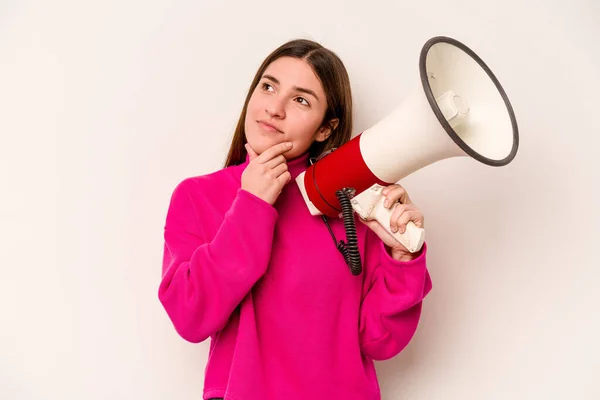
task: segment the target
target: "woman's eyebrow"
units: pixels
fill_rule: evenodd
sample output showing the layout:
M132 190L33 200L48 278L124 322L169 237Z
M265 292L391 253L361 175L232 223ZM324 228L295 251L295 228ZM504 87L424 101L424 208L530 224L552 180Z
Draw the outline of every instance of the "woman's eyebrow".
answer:
M292 88L296 91L308 94L312 96L318 101L320 101L318 97L314 91L312 90L300 87L295 86ZM262 76L264 77L262 78L270 80L273 82L278 85L280 84L279 80L275 78L275 77L271 75L266 74Z

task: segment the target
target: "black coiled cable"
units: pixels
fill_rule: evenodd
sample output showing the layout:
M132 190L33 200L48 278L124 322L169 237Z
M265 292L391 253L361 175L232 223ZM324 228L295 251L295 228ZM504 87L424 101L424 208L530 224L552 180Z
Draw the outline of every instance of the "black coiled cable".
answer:
M361 259L358 247L358 243L355 223L351 201L351 189L345 188L336 192L336 196L341 206L347 242L342 240L338 242L333 234L328 224L327 225L333 238L337 248L343 256L353 275L356 276L362 272L362 266ZM325 216L324 218L325 222L327 223Z

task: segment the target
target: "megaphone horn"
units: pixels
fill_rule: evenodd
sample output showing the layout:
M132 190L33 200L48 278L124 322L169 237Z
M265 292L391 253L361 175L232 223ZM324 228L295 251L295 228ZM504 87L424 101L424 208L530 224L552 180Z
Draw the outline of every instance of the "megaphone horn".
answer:
M405 233L391 232L390 225L391 210L383 207L384 198L381 194L383 187L397 182L418 169L450 157L466 156L490 166L505 166L516 157L519 141L518 127L513 109L503 88L488 66L469 48L455 39L439 36L428 40L422 48L418 62L420 82L413 91L392 113L339 148L320 159L297 177L296 181L311 214L338 217L346 211L344 218L349 237L350 218L340 199L347 197L353 210L363 218L376 220L411 252L419 252L424 242L424 230L409 222ZM354 274L360 273L360 265L356 265L358 247L353 243L352 248L354 264L351 268Z

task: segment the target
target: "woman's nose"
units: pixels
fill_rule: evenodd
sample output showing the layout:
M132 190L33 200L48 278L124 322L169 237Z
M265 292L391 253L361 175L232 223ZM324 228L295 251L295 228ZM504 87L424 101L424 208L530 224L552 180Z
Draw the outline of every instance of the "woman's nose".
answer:
M285 110L284 99L276 96L273 96L267 105L266 110L267 114L272 118L285 118Z

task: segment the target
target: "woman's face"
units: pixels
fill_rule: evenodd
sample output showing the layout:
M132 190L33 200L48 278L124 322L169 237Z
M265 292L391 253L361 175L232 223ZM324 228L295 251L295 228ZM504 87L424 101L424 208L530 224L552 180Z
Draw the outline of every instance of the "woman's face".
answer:
M270 64L266 69L257 86L252 94L248 104L245 121L245 132L247 141L254 151L259 154L274 145L290 140L293 144L293 148L284 155L288 160L300 155L308 150L313 141L324 141L331 132L328 127L322 127L323 120L327 107L327 102L324 90L319 80L308 63L300 59L289 57L281 57Z

